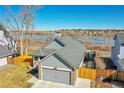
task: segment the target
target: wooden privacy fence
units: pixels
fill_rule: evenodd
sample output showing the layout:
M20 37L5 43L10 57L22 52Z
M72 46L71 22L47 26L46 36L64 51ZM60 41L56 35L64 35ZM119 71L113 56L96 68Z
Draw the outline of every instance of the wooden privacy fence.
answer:
M114 70L96 70L96 79L100 79L102 76L103 79L112 77L113 78L117 75L115 73L118 71Z
M103 77L104 80L108 80L117 81L124 81L124 71L108 70L96 70L96 79L100 79L100 77Z
M8 57L7 59L7 63L10 64L14 64L14 58L12 57Z
M109 70L101 70L93 69L83 68L79 68L78 71L78 77L83 78L94 80L107 80L120 81L124 81L124 71Z
M33 61L31 56L17 56L19 57L9 58L8 59L8 64L14 64L22 67L26 67L33 66Z
M81 68L79 68L78 71L78 77L83 78L94 80L96 79L96 70L94 69Z
M112 78L115 80L120 81L124 81L124 72L123 71L119 71L116 73L116 77Z

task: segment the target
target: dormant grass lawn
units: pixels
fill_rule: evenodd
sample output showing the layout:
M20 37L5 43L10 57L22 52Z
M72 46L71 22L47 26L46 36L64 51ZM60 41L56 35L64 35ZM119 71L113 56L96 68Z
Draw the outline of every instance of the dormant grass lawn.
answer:
M27 68L23 68L19 66L13 65L5 65L7 66L0 67L0 88L29 88L33 85L27 82L32 76L29 72L28 74L29 70Z

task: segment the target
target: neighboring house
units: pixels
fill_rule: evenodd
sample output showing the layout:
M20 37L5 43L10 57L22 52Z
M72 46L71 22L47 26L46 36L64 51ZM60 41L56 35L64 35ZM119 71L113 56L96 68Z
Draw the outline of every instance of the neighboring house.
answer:
M75 82L77 77L78 77L78 69L81 65L82 67L84 57L86 52L86 48L79 42L70 37L64 37L60 38L57 38L50 42L46 45L42 47L38 50L36 51L32 54L33 58L33 61L34 67L37 67L38 64L38 73L39 79L42 79L47 81L51 81L55 82L68 84L70 85L74 85Z
M0 30L0 45L2 45L11 50L11 52L14 52L12 53L17 52L16 47L17 49L16 45L16 41L10 36L8 32L3 32L5 31Z
M54 35L54 37L61 37L63 35L59 32L55 32Z
M8 62L8 57L12 56L12 54L10 50L9 50L5 47L1 45L0 46L0 67L6 65Z
M114 47L112 48L112 52L111 57L112 61L117 68L117 70L124 70L124 33L117 33L114 38L115 44L114 42Z

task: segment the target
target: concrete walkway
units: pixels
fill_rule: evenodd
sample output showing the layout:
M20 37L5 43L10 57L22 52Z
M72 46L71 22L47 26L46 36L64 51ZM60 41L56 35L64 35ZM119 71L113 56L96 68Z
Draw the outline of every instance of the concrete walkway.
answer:
M88 79L78 78L74 86L72 85L63 84L59 83L52 82L41 80L37 80L37 82L31 87L34 88L90 88L90 81L92 81Z
M11 67L13 65L7 64L6 65L0 66L0 71L5 70L7 68Z
M91 80L89 79L78 78L74 86L74 87L79 88L90 88Z

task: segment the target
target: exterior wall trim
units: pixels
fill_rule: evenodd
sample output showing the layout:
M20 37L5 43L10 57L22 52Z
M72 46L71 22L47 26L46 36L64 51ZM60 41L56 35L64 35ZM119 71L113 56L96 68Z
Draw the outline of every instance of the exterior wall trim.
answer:
M42 63L38 64L38 79L40 79L41 81L42 77L42 73L41 64Z
M57 69L55 70L67 71L71 71L73 70L62 68L55 68ZM51 69L55 69L54 67L42 66L42 68Z
M79 66L80 67L82 67L84 59L85 55L86 57L86 51L82 57L81 61L79 62L81 62Z

